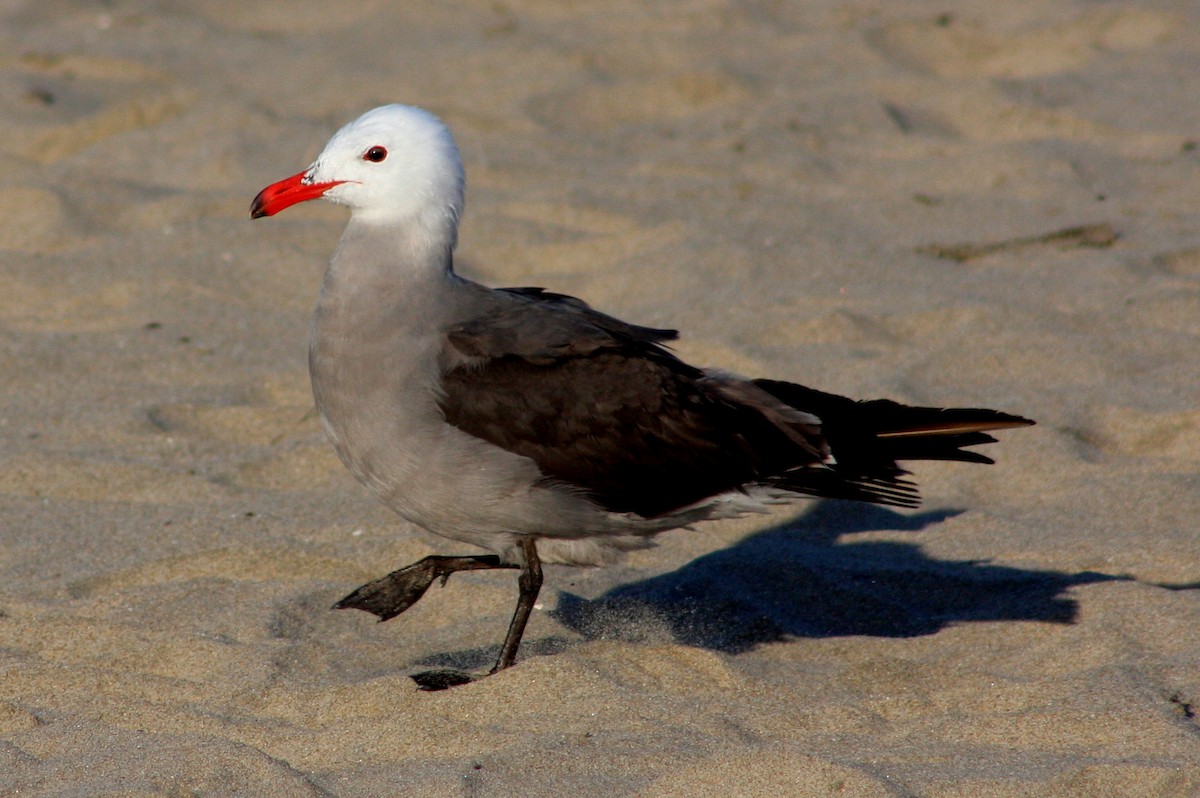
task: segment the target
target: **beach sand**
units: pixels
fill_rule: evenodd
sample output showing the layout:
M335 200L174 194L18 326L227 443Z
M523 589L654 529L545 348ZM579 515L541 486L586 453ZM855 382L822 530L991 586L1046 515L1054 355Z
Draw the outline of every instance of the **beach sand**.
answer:
M1200 8L1193 2L639 2L112 2L10 0L0 7L0 375L0 794L7 796L932 796L1196 796L1200 786ZM697 363L866 398L1005 409L1039 421L987 448L997 465L914 464L926 504L911 513L822 501L667 535L618 566L594 571L551 567L516 668L439 694L420 693L406 675L434 663L483 668L494 658L516 595L511 573L460 574L393 622L327 608L355 586L429 553L468 553L393 517L342 470L313 415L305 363L308 313L347 213L316 202L251 224L247 206L259 188L304 168L335 129L375 105L398 101L430 107L456 131L469 175L458 270L491 285L543 285L640 324L681 328L680 355Z

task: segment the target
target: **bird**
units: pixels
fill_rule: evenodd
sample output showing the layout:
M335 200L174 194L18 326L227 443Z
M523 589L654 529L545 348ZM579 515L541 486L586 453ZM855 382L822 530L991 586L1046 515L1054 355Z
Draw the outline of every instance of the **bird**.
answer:
M349 208L348 222L320 284L309 340L309 366L315 406L333 448L350 473L403 519L443 537L489 553L433 555L363 585L333 606L368 611L383 621L399 615L420 599L432 583L464 570L517 569L518 600L495 665L485 675L441 668L410 675L422 690L438 690L470 682L512 666L543 581L542 563L588 566L609 564L628 551L650 547L659 533L815 496L915 508L920 496L901 462L911 460L994 461L968 447L997 441L989 432L1033 424L1025 417L989 409L910 406L886 399L859 401L780 380L753 378L687 364L669 349L678 332L624 322L570 296L535 287L491 288L458 275L453 259L466 196L463 162L451 132L434 114L413 105L389 104L369 111L336 132L309 168L264 188L252 201L250 218L269 217L297 203L321 198Z

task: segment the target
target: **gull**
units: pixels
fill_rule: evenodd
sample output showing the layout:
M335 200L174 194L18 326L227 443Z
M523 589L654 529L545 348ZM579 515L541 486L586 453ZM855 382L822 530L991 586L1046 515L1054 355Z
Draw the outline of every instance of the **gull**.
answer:
M333 447L351 474L401 517L429 532L491 553L428 557L362 586L336 604L391 619L413 605L433 582L463 570L518 569L517 606L491 674L511 666L542 583L542 562L582 566L609 564L626 551L649 547L659 533L807 497L827 497L914 508L920 499L901 460L993 461L967 447L996 441L988 432L1033 424L1026 418L989 409L914 407L883 399L858 401L779 380L750 379L685 363L667 348L677 331L634 325L593 309L577 298L530 287L493 289L461 277L452 264L464 203L465 171L451 132L434 114L395 103L371 110L338 131L307 170L264 188L252 202L251 218L269 217L296 203L321 198L350 208L350 218L322 281L311 329L309 362L315 406ZM479 677L442 668L412 675L420 689L444 689Z

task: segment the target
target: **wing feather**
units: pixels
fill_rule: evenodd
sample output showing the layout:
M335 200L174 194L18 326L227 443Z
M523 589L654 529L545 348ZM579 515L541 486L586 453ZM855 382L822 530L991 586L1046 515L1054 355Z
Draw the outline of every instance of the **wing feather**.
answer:
M533 460L550 483L570 485L610 511L656 517L732 490L758 484L809 495L908 506L920 504L917 490L897 461L919 459L990 463L989 457L961 448L995 441L986 431L1032 424L1025 418L987 409L911 407L888 400L856 401L790 383L743 379L698 369L679 360L663 346L676 332L628 324L594 310L578 299L533 288L495 290L485 295L487 310L447 331L439 403L446 420L463 431Z

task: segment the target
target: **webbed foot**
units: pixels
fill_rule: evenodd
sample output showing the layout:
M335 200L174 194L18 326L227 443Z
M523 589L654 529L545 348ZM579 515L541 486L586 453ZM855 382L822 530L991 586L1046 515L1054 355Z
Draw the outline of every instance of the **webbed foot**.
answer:
M418 601L435 579L441 578L444 582L453 573L458 571L518 567L513 565L501 564L498 557L492 555L451 557L431 556L363 585L333 605L332 609L352 608L367 611L379 617L380 621L386 621L400 614Z
M438 691L465 684L475 681L477 677L462 671L451 669L441 669L421 672L409 675L421 691Z

